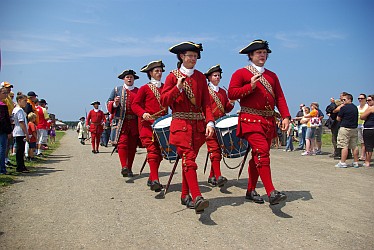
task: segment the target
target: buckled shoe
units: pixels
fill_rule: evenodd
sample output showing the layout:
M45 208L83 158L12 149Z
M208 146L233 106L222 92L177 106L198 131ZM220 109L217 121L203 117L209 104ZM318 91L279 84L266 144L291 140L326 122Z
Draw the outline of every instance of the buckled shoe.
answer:
M283 193L276 190L275 190L271 192L269 197L269 201L270 205L276 205L283 201L285 201L287 198L286 194Z
M217 182L217 186L219 187L223 187L227 181L228 181L226 177L220 176L219 175Z
M196 214L200 214L203 213L205 208L209 207L209 201L204 199L202 196L197 196L194 203L194 207Z

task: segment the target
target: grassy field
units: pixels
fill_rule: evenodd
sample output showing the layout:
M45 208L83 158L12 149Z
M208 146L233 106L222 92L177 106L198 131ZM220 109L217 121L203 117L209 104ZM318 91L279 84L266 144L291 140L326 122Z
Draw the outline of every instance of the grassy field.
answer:
M25 162L26 167L31 173L37 171L37 166L41 164L47 160L46 157L52 153L57 148L60 146L60 140L65 134L65 132L61 131L56 131L56 142L53 144L48 143L49 149L44 151L43 152L43 153L45 157L35 157L35 161L32 162L26 161ZM17 178L17 176L21 175L23 173L16 172L16 161L15 156L10 156L10 160L13 166L11 168L7 167L8 174L6 175L0 175L0 187L6 186L11 184L14 183Z

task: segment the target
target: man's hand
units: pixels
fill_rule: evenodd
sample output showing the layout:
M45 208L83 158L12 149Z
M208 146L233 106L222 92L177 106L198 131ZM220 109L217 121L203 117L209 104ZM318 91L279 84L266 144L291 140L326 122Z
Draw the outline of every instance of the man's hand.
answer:
M177 80L177 85L176 85L178 89L182 89L183 88L183 84L185 80L185 77L179 77Z
M214 128L210 126L207 125L206 129L206 133L205 134L207 138L209 138L213 136L214 132Z
M257 85L257 84L256 82L260 79L261 75L262 74L258 74L254 75L251 79L251 82L250 83L253 91L256 87Z
M118 107L120 103L120 96L116 96L114 99L115 106Z
M290 121L288 117L286 119L285 117L282 121L282 126L281 130L283 131L287 131L288 130Z
M144 113L142 116L143 119L149 121L147 120L152 120L152 116L148 113Z

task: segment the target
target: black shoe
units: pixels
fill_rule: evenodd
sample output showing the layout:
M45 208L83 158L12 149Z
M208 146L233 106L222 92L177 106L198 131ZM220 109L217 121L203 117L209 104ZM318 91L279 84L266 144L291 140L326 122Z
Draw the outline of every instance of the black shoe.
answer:
M208 179L208 183L212 185L213 186L217 186L217 181L215 177L213 176L214 177L209 177Z
M223 187L227 181L228 181L226 177L220 176L219 175L217 182L217 186L219 187Z
M96 151L94 150L91 151L93 152L91 153L96 154Z
M151 180L149 178L147 181L147 186L149 186L150 188L151 184Z
M151 184L150 188L151 190L156 192L160 192L162 188L162 186L158 180L154 180L156 181L152 181Z
M245 198L245 199L250 200L254 202L259 204L263 204L264 202L263 198L254 190L250 191L247 191Z
M128 172L128 177L134 177L134 175L132 171L132 170L129 169Z
M124 177L128 177L129 172L128 168L122 168L121 173L123 176Z
M190 195L188 195L184 198L181 198L181 204L187 207L187 208L194 209L194 204Z
M271 192L269 197L269 201L270 205L275 205L280 203L281 202L286 200L287 198L286 194L282 193L278 191L275 190Z
M209 207L209 201L204 199L202 196L197 196L194 203L194 207L196 214L200 214L203 213L205 208Z
M99 153L98 149L97 151L96 149L96 154Z

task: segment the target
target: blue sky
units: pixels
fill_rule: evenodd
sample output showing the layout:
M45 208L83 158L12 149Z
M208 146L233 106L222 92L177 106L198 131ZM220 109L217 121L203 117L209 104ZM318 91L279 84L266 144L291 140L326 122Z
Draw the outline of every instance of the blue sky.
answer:
M48 102L49 111L62 120L77 120L87 111L91 109L90 103L95 100L105 103L113 87L123 83L116 76L125 69L134 69L141 78L134 83L138 88L149 80L139 69L151 61L162 59L167 67L162 80L168 72L176 67L176 56L167 50L175 44L188 40L203 44L202 58L198 62L196 68L203 72L213 65L220 64L223 69L221 85L227 87L233 72L249 63L245 55L241 55L237 52L251 41L260 38L268 41L272 51L265 67L276 72L281 82L292 115L295 115L301 102L309 104L313 101L318 101L324 111L330 97L338 97L341 91L353 93L357 105L357 95L361 93L373 94L374 51L373 47L374 37L374 1L354 0L271 0L267 1L237 0L224 1L134 0L1 0L0 45L2 56L2 66L0 74L0 81L8 81L15 86L14 91L34 91ZM101 105L102 110L106 110L105 105Z

